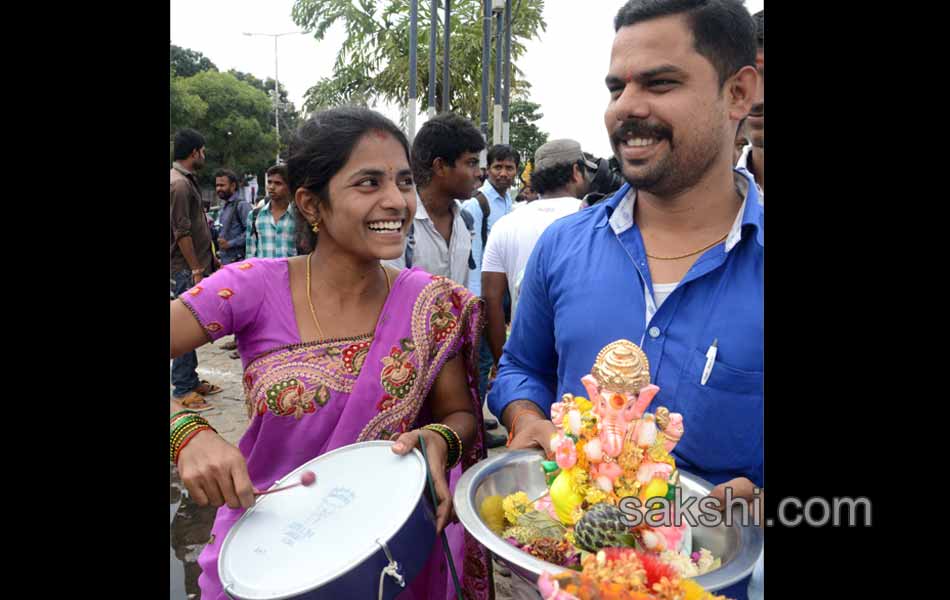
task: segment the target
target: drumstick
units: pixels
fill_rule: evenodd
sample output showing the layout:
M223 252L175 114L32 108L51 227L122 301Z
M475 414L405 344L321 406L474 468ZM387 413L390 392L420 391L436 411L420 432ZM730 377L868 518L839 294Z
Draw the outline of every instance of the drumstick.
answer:
M254 495L258 496L272 493L287 490L302 485L307 488L316 482L316 476L313 472L308 470L303 472L300 477L300 482L285 486L265 491L254 490Z

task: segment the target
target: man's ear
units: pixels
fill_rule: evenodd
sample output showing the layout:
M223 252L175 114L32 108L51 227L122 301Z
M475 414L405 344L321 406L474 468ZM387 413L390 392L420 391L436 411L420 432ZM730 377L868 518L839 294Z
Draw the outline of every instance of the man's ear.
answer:
M584 172L583 168L579 165L575 163L573 166L572 182L579 185L584 183L585 179Z
M754 102L758 83L759 75L755 67L747 65L741 69L728 80L725 85L726 98L728 105L730 118L737 122L746 117L749 113Z
M440 177L445 175L445 171L448 166L447 162L441 157L436 157L432 163L432 170L433 174Z
M313 223L319 220L321 221L325 218L321 210L321 204L318 197L310 190L303 188L298 188L295 194L295 203L299 212L304 216L308 223Z

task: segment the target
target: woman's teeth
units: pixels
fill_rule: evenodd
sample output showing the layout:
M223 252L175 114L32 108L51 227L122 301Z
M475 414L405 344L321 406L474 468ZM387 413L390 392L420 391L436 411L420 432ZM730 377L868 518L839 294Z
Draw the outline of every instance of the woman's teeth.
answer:
M402 228L403 221L376 221L368 224L369 229L373 231L385 232L388 231L396 231Z

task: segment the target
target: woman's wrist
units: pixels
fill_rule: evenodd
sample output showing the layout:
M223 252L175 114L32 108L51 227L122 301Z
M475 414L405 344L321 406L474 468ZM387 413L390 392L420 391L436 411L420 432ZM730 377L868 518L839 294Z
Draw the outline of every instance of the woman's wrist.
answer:
M457 432L450 427L442 423L433 423L422 428L436 433L446 446L446 469L453 469L461 460L464 451L461 439Z

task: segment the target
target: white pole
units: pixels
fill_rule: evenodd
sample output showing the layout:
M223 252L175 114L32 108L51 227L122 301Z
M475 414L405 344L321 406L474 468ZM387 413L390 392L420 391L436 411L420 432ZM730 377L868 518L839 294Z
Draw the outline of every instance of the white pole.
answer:
M275 125L277 136L277 154L275 164L280 164L280 144L279 121L279 87L278 64L278 35L274 35L275 49Z

